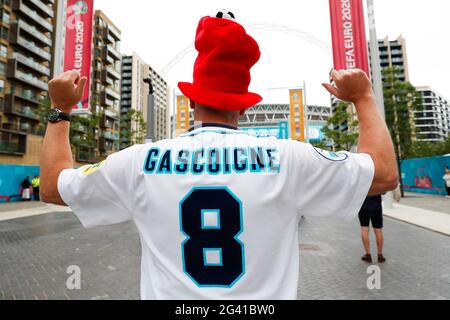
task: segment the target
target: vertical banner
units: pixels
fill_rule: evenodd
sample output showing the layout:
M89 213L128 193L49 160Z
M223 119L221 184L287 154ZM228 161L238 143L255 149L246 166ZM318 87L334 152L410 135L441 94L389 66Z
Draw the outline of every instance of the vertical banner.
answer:
M94 0L67 0L66 9L65 41L64 58L64 71L77 70L82 76L86 76L88 79L85 91L80 102L73 108L73 112L78 113L88 113L90 108L89 102L90 92L90 82L92 59L92 39L93 19L94 9L93 11Z
M331 23L334 62L335 70L358 68L366 72L370 77L369 68L367 42L366 38L364 13L362 0L329 0L330 5Z
M304 98L304 94L303 89L293 89L289 91L290 95L290 122L291 138L295 140L305 141L305 113Z

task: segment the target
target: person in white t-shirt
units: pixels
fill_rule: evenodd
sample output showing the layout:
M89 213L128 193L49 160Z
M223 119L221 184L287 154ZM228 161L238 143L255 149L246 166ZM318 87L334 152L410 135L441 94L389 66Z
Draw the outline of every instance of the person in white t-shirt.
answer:
M445 175L443 177L444 182L446 187L447 195L448 193L447 198L450 198L450 168L447 166L446 165L445 171Z
M69 139L69 114L84 92L87 79L72 70L57 76L48 84L53 108L42 151L41 168L42 199L46 202L69 206L87 228L133 221L139 231L142 248L141 275L141 299L296 299L299 270L298 226L301 215L350 219L356 217L367 195L377 195L397 188L398 175L394 151L389 132L377 108L369 79L362 70L332 71L335 86L324 84L325 88L337 98L355 103L360 123L359 153L336 153L320 150L302 142L269 138L256 138L237 128L239 118L244 115L245 110L261 101L260 95L248 92L250 70L260 57L259 46L240 24L231 19L203 17L197 30L196 47L199 53L194 69L194 83L179 83L180 90L190 99L197 125L177 138L134 146L110 156L100 164L74 169Z

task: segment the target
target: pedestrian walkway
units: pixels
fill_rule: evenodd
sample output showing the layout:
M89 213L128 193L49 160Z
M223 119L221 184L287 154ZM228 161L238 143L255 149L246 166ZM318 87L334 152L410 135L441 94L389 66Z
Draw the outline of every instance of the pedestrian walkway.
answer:
M400 204L394 204L394 209L384 209L384 215L405 222L424 228L450 236L450 215L446 213L438 212ZM450 206L450 200L449 203Z
M0 222L0 299L139 299L140 255L139 235L133 223L90 229L84 229L72 213L62 212L28 217ZM363 252L357 220L349 221L326 219L316 219L307 217L302 223L299 230L300 267L299 296L300 300L333 299L450 299L450 237L387 218L385 231L387 263L381 266L381 290L370 290L367 286L369 265L359 260ZM65 284L70 275L67 271L70 266L78 266L81 272L81 290L69 290Z
M417 207L423 209L438 212L450 214L450 199L443 196L429 195L425 194L409 193L405 193L405 197L401 199L400 204L413 207Z
M45 214L56 212L70 212L71 210L67 207L46 204L41 202L15 202L11 203L0 204L0 222L15 219Z

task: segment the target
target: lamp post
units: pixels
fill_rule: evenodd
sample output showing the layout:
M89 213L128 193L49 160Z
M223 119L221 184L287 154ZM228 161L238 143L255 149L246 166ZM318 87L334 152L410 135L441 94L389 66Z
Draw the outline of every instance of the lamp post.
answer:
M154 107L155 103L154 96L154 90L151 78L149 77L143 79L144 83L148 84L149 88L147 106L147 126L146 143L152 143L155 137L154 136L154 112L155 114Z
M372 79L374 91L378 107L384 120L386 118L385 113L385 107L384 100L383 87L381 73L381 68L379 50L377 35L376 30L374 7L373 0L367 0L367 7L368 17L370 36L370 56L372 75ZM383 196L383 200L386 208L393 209L393 194L394 193L390 192Z

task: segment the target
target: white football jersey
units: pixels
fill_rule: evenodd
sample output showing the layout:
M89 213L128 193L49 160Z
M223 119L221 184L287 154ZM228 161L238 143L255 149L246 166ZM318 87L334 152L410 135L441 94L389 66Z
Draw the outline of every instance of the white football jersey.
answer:
M301 215L324 217L332 216L352 219L357 215L367 195L374 176L374 165L370 156L364 154L336 153L319 150L310 145L290 140L278 140L274 138L257 138L231 127L211 124L193 130L175 139L162 141L153 144L137 145L112 155L100 164L62 172L59 178L58 187L62 198L73 210L85 227L103 226L133 220L139 231L142 248L141 275L141 299L296 299L299 273L299 252L298 229Z

